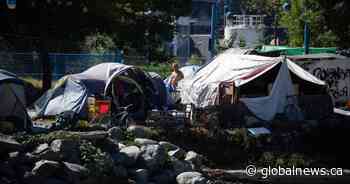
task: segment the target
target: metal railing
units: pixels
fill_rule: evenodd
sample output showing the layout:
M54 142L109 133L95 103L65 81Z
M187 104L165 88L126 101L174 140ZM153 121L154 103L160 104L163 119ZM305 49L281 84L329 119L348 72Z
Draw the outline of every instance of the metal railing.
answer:
M254 27L257 26L262 26L264 25L264 21L265 15L231 15L226 17L226 26L236 26L241 25Z

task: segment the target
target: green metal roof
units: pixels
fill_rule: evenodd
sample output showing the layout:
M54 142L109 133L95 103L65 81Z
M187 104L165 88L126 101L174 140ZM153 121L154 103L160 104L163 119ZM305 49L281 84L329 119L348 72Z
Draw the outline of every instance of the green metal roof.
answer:
M276 52L280 52L281 55L290 55L288 56L295 55L303 55L304 53L304 48L300 47L294 47L282 46L278 46L264 45L259 49L257 49L258 52L263 53ZM336 52L336 48L334 47L330 47L320 48L310 47L309 50L309 54L314 54L327 53L331 53L335 54Z

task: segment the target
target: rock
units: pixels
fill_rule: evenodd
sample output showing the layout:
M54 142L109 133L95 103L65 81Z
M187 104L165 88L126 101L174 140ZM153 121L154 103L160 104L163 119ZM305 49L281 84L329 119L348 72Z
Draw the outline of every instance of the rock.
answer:
M176 180L178 184L205 184L207 183L207 179L204 177L203 177L201 173L197 172L186 172L179 174L176 178Z
M152 179L156 184L171 184L175 183L176 177L176 175L170 170L165 170L160 173L154 176Z
M9 158L8 160L11 164L16 165L31 165L40 160L41 159L37 156L32 155L31 153L27 153L25 154L22 152L12 152L10 153L9 154Z
M15 140L12 136L8 136L0 133L0 153L6 153L10 152L19 151L23 150L23 149L22 145Z
M146 184L148 183L148 179L149 175L148 170L144 169L136 169L138 170L134 171L135 180L137 183L138 184Z
M37 162L36 161L34 168L32 169L32 173L37 176L47 177L50 176L57 174L60 170L61 169L61 165L58 162L54 161L45 160L41 160Z
M109 137L111 137L113 139L121 140L123 137L123 130L119 127L113 127L108 130Z
M118 147L121 149L125 148L127 146L121 143L118 143Z
M143 126L137 125L133 125L127 128L127 132L132 134L133 135L137 138L150 138L152 134L152 130L150 128Z
M16 173L13 167L9 163L5 162L6 163L0 163L0 176L6 176L10 178L14 178L16 175Z
M39 154L49 149L49 145L46 143L42 144L40 144L33 152L34 156L35 155Z
M47 156L51 156L54 158L51 160L62 160L73 163L77 163L80 161L79 154L79 146L78 142L71 140L65 140L57 139L51 142L50 149ZM50 152L52 152L52 155L50 155ZM58 155L58 159L57 157Z
M64 172L65 180L69 182L70 183L76 183L76 184L80 183L82 179L87 178L88 174L89 174L89 170L83 166L77 164L65 162L63 162L64 168Z
M171 159L171 162L175 175L179 175L181 173L186 172L193 171L193 169L191 163L187 161L181 160L179 160L175 158Z
M169 151L173 151L174 150L179 149L179 147L171 143L163 141L160 141L159 144L160 145L164 147L165 149L165 150Z
M66 182L55 178L49 178L44 181L43 182L43 183L48 184L68 184Z
M195 170L196 169L197 169L201 167L202 166L203 158L202 156L193 151L188 151L190 152L187 152L185 159L185 161L188 161L193 164Z
M150 139L140 138L135 138L134 142L139 145L141 146L152 145L158 144L158 142Z
M170 157L174 157L178 159L182 159L181 160L185 158L186 153L183 149L179 148L178 149L171 151L168 152L168 154Z
M119 144L117 140L110 138L108 138L104 140L103 143L104 144L103 147L107 152L112 153L117 153L119 150Z
M104 139L108 137L108 132L104 131L91 131L87 132L68 132L74 136L76 136L80 138L80 139L91 140L95 140Z
M148 170L149 168L150 172L152 172L158 169L161 169L164 164L165 164L167 157L166 153L164 149L164 148L159 145L146 145L148 146L143 146L141 149L141 153L140 158Z
M139 157L140 153L141 153L140 149L136 146L129 146L120 150L120 151L117 157L117 163L119 163L128 167L134 165Z
M126 168L121 165L119 165L114 167L113 168L113 172L115 177L122 178L126 178L128 175Z

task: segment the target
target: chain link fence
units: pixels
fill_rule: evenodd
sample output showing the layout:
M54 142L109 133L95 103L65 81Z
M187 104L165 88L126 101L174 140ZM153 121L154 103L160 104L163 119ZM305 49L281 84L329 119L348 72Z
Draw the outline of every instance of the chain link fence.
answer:
M115 53L98 54L66 53L49 53L49 58L52 74L53 83L63 76L70 74L73 74L82 72L91 67L100 63L107 62L116 62L121 61L126 64L135 65L139 66L147 71L152 70L153 72L157 72L164 73L163 69L164 70L170 70L170 66L166 64L154 67L153 65L148 65L146 57L142 56L123 56L121 60ZM35 52L10 52L0 51L0 69L6 70L15 74L21 78L28 80L41 86L42 70L42 66L39 53ZM164 61L167 63L177 60L190 60L190 58L182 58L178 57L173 59L170 61ZM199 62L203 63L205 62L203 58L198 58Z
M49 59L51 67L53 79L56 80L60 78L65 75L83 72L84 71L89 68L100 63L109 62L117 62L118 59L114 53L100 54L80 54L53 53L49 53ZM18 76L23 78L27 78L40 79L42 75L42 66L40 61L40 57L39 53L35 52L13 53L8 52L0 53L0 68L14 73ZM124 56L122 62L129 64L145 64L145 57L141 56Z

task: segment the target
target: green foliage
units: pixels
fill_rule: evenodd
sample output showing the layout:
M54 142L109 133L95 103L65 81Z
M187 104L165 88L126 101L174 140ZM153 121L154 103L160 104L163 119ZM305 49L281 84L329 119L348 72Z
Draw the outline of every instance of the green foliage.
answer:
M80 48L78 43L84 40L86 36L96 33L105 33L112 38L116 46L136 48L140 51L144 51L146 45L150 46L152 52L161 46L164 42L172 39L176 17L188 15L191 11L191 1L185 0L141 0L137 1L127 0L102 0L98 1L92 0L81 0L69 1L55 0L45 1L29 0L21 3L21 12L26 12L26 18L21 23L25 35L37 35L39 30L47 34L50 40L57 40L58 44L51 44L49 50L57 50L70 49L70 51L74 49ZM107 45L99 44L95 47L93 51L102 52L109 48L110 42L108 41ZM5 27L16 27L16 22L10 21L6 21ZM32 23L39 19L41 24ZM8 16L10 20L16 17ZM147 31L148 36L144 36Z
M297 153L281 154L270 152L264 152L258 161L258 165L264 167L269 167L267 166L276 167L285 167L292 168L293 166L295 167L302 168L310 166L310 164L303 155Z
M128 145L126 146L135 145L134 141L136 137L131 133L127 131L123 131L122 140L123 144Z
M84 43L84 50L88 51L92 53L96 53L101 54L109 52L113 52L116 48L116 46L113 40L110 36L105 33L102 34L102 33L97 32L97 33L87 36L86 37Z
M80 146L80 156L83 166L84 166L89 169L90 173L88 174L91 176L100 177L109 176L113 176L114 162L106 152L101 151L101 149L95 146L90 142L86 141L82 141L81 145Z
M56 131L46 134L38 134L32 135L28 134L22 135L17 136L16 139L19 143L25 144L29 146L36 146L40 144L47 143L49 143L56 139L73 140L79 140L79 136L75 134L73 134L63 131Z
M245 0L240 2L243 4L241 6L246 10L248 14L258 14L273 15L274 11L275 10L282 5L282 0Z
M291 9L287 12L283 11L282 8L283 3L288 2L285 0L246 0L242 2L242 6L246 9L247 13L256 14L264 14L270 16L275 16L280 26L288 29L288 37L289 45L295 47L299 47L303 46L303 41L304 23L308 22L311 34L310 35L310 42L311 46L320 47L342 46L349 45L350 35L350 20L343 17L350 17L349 9L350 5L349 1L341 0L332 1L326 0L295 0L289 1L291 4Z
M149 65L143 65L139 66L141 69L147 72L155 72L160 75L163 79L167 77L171 74L171 65L167 63L152 63Z
M241 35L240 34L239 41L239 47L244 48L242 47L246 47L246 42L243 36Z
M311 45L321 47L326 47L335 46L337 39L335 35L325 26L326 22L325 21L324 16L320 10L320 6L317 1L313 0L309 0L307 5L305 5L303 0L297 0L293 1L292 0L291 9L289 12L281 12L280 25L284 27L288 28L288 32L289 42L290 46L299 47L303 45L303 40L304 26L305 22L308 22L311 33ZM307 9L304 7L307 6Z
M188 64L195 65L201 65L202 61L200 57L198 55L194 54L192 56L191 54L190 60L189 58Z

